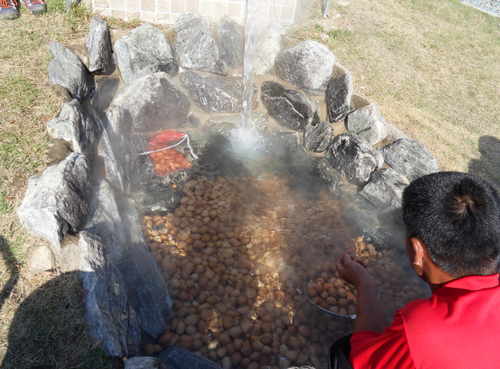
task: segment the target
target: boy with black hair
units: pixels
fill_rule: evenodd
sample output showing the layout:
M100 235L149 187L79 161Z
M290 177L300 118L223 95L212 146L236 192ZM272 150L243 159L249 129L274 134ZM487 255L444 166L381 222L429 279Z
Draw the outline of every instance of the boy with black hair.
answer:
M362 264L349 255L343 254L336 263L340 276L357 287L357 314L349 347L347 338L338 340L331 348L330 365L334 368L350 368L411 369L416 368L463 369L488 369L500 367L500 353L498 339L500 328L500 290L499 281L500 241L500 199L494 188L482 179L465 173L441 172L422 177L412 182L403 192L403 217L407 231L406 246L411 265L418 276L428 283L433 294L429 300L414 300L396 313L391 326L385 328L373 278L367 273Z

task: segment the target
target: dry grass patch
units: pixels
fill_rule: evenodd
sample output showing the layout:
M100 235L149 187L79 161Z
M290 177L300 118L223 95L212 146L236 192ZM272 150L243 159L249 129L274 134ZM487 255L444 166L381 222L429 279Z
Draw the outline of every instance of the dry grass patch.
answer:
M308 21L298 28L293 37L298 41L312 38L327 45L335 54L339 62L347 67L353 74L356 91L365 95L377 104L387 121L394 124L412 138L418 139L434 153L442 170L472 171L500 184L500 71L500 19L463 5L457 0L434 1L428 0L401 1L395 0L350 0L348 6L341 6L337 1L332 0L328 18L322 20L319 2L312 5ZM487 156L480 147L483 141L493 144ZM474 165L478 161L487 161L484 165Z
M125 21L122 19L117 18L113 17L105 17L102 19L105 19L109 27L117 29L130 30L138 27L142 25L144 22L139 19L133 19L129 21Z
M19 278L7 299L3 300L4 305L0 313L0 329L3 335L7 335L9 341L4 341L0 346L0 352L3 358L2 368L112 368L103 352L97 349L91 350L93 344L86 332L86 323L83 317L83 307L82 303L83 293L76 274L59 275L47 272L30 279Z

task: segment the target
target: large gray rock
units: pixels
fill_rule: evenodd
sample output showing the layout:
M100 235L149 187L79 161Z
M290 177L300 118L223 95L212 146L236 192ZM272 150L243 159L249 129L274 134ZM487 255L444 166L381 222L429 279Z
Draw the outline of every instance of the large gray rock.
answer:
M69 232L74 234L80 230L84 223L89 210L88 200L90 193L90 172L88 160L82 154L71 153L66 159L54 166L47 168L43 173L32 176L28 181L28 187L24 198L17 212L22 225L31 233L49 241L56 254L60 252L62 239Z
M386 124L387 135L385 140L390 142L391 143L398 140L399 139L404 138L408 139L409 137L403 132L399 129L393 125L389 123Z
M319 123L318 106L316 102L304 94L298 91L286 89L279 83L272 81L268 81L263 83L261 87L262 95L262 101L268 112L279 124L289 129L300 131L304 131L310 126Z
M349 132L357 134L358 137L365 142L371 145L375 145L385 139L387 135L386 122L384 118L383 118L375 104L371 103L370 104L362 107L354 111L347 116L346 125Z
M108 110L104 123L104 128L99 148L99 154L104 157L104 162L106 169L106 176L117 192L128 192L130 185L130 165L132 161L130 149L129 139L131 131L131 121L127 116L126 111L119 106L114 106Z
M357 225L357 226L364 234L369 236L373 241L380 244L384 244L388 247L405 250L405 226L402 218L401 203L402 195L405 188L409 183L408 179L390 168L386 168L373 172L370 180L359 193L350 195L353 204L355 204L356 211L351 214L354 218L348 215L343 212L343 217Z
M365 97L355 92L354 92L351 99L351 107L353 111L362 107L370 104L370 101Z
M332 168L327 158L322 158L318 160L317 167L319 174L324 181L327 185L330 190L336 195L340 195L342 186L344 185L344 181L342 177L336 170Z
M186 88L194 102L197 106L207 112L227 113L238 112L242 110L242 99L243 85L241 79L234 77L212 76L201 76L194 72L191 71L180 74L182 86Z
M88 214L86 222L83 229L94 234L99 235L106 246L109 256L114 264L118 265L122 258L126 248L126 239L118 208L114 196L114 192L106 180L101 180L93 187L90 203L90 210Z
M85 318L88 325L88 331L94 340L104 339L103 345L108 355L121 358L131 355L135 355L139 352L140 332L135 313L128 302L123 277L110 259L106 246L99 237L91 233L84 231L80 235L80 272L83 282L83 289L87 292L84 296Z
M219 60L219 52L217 44L211 33L207 22L201 15L192 13L184 13L178 19L175 24L175 29L177 36L175 50L179 58L180 63L183 68L210 72L224 75L227 74L227 65L221 60Z
M220 21L218 31L220 58L226 62L229 67L237 67L242 66L244 49L243 35L240 27L237 23L227 16L223 16Z
M98 153L100 157L102 157L105 170L105 177L110 182L114 189L119 194L125 192L128 188L128 179L126 173L126 157L119 157L112 146L107 130L103 126L101 137L98 148ZM119 148L117 151L121 151Z
M147 151L147 143L151 140L145 135L133 134L135 135L130 136L129 144L130 152L130 164L129 169L130 189L133 191L144 191L145 187L150 185L152 179L156 174L154 165L149 155L137 155L146 151Z
M91 101L93 106L97 111L101 112L105 110L109 106L113 100L120 86L120 80L115 77L106 77L100 80L99 80L94 94Z
M107 110L106 117L105 128L112 147L118 157L122 158L130 152L128 145L128 138L132 131L132 124L130 116L127 110L118 105L114 105Z
M53 58L49 63L47 68L51 85L57 85L61 86L67 90L73 99L77 99L81 102L93 89L93 80L86 67L78 57L70 50L58 42L51 42L49 45L49 50Z
M363 188L360 192L351 196L353 200L365 208L381 213L401 208L402 195L405 187L409 184L409 181L391 168L387 168L373 172L370 180Z
M141 202L141 207L138 211L143 213L150 212L148 213L155 212L153 213L162 212L170 212L175 209L180 205L180 199L185 196L184 192L173 190L163 187L153 191L148 191Z
M80 267L80 255L79 236L70 235L66 235L63 241L62 246L61 253L58 255L54 255L56 256L57 264L59 268L62 273L78 271Z
M402 138L389 145L382 148L380 150L387 164L391 166L397 172L407 177L410 182L425 175L439 171L437 161L432 153L423 145L419 141L410 139Z
M115 99L113 106L119 106L125 111L124 113L128 121L123 125L130 125L133 130L139 132L178 128L185 122L190 109L190 102L188 96L179 89L175 85L169 75L163 72L159 72L144 77L137 80L122 91Z
M304 90L309 94L314 95L320 95L325 92L328 82L331 78L335 61L335 56L326 46L314 41L308 40L300 43L289 49L281 51L277 56L275 62L276 73L282 79L290 83L294 86Z
M100 133L100 139L97 148L97 152L104 166L104 170L106 178L113 186L118 193L123 193L128 187L128 179L126 175L127 163L126 157L123 156L125 149L123 142L112 142L107 128L110 126L110 122L103 123L100 117L94 108L88 104L87 109L88 113L92 118ZM116 107L117 110L122 108Z
M333 128L328 124L324 122L320 122L307 130L304 135L304 146L310 151L319 153L325 151L330 144L331 143L334 132Z
M54 255L51 249L47 245L43 245L36 248L30 255L27 261L27 267L30 273L34 274L38 274L53 269L55 265L54 260Z
M166 364L165 364L160 360L156 358L150 357L141 357L137 356L127 360L124 367L126 369L169 369Z
M121 218L129 248L120 264L119 268L123 275L126 283L129 300L136 311L138 320L140 327L155 339L164 334L166 326L169 321L173 302L168 293L168 288L156 262L149 250L146 242L143 237L140 225L138 220L139 216L133 202L125 197L119 204Z
M276 57L280 51L282 39L286 34L286 32L279 22L271 22L268 26L261 34L259 37L256 48L256 53L253 68L253 73L257 75L262 75L274 68Z
M347 72L338 77L330 79L327 86L325 94L325 100L327 107L327 118L330 123L334 123L340 121L345 118L350 111L351 107L351 100L353 93L353 79L351 73Z
M49 121L47 125L47 130L50 135L55 138L62 139L70 143L74 152L85 155L91 165L93 164L97 151L97 147L100 136L100 131L98 126L91 115L84 110L76 99L64 104L58 117Z
M89 72L104 72L110 67L111 63L112 48L111 44L109 28L105 20L98 17L96 17L91 20L89 27L89 32L87 36L86 44L89 60Z
M349 182L358 185L363 185L369 181L371 173L383 165L383 157L379 152L361 141L355 134L347 133L335 137L332 144L327 150L325 157L327 158L330 165L341 174L344 175Z
M117 56L118 64L121 74L125 83L130 84L136 80L150 74L158 72L165 72L171 74L175 74L178 70L178 65L171 45L164 32L147 23L131 31L131 35L117 40L114 45L114 50Z

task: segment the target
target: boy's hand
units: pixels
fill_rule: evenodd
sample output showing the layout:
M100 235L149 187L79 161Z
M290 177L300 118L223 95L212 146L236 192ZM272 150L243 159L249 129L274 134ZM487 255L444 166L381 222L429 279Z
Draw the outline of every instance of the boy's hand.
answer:
M352 256L346 253L343 253L336 262L337 270L339 273L340 277L357 288L360 283L365 282L373 282L373 278L369 275L365 268L365 263L359 259L357 260Z
M366 270L363 262L346 253L341 255L336 264L340 277L349 283L353 284L357 290L357 312L353 332L356 333L362 331L372 331L380 333L384 332L385 326L379 301L376 285L374 278L370 276Z

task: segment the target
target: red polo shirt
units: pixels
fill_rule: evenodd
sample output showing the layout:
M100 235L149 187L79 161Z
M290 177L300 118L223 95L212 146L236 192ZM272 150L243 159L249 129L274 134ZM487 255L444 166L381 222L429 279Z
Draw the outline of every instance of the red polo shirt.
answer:
M417 300L409 303L395 314L394 322L381 334L371 331L363 331L355 333L350 340L351 344L350 361L355 369L433 369L487 369L500 368L500 344L498 338L500 330L500 295L499 274L488 276L473 276L461 278L450 282L440 288L427 300Z

